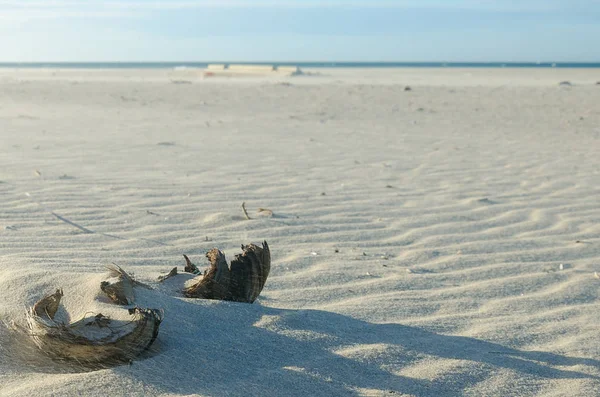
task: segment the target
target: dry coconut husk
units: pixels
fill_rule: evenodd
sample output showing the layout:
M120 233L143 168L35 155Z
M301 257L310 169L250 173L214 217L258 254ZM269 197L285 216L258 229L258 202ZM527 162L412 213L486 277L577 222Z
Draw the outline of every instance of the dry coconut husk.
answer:
M107 265L109 279L101 282L100 287L101 291L114 303L120 305L133 305L135 302L134 287L139 286L149 289L152 287L135 280L124 270L116 264Z
M107 266L110 278L106 281L101 282L100 288L108 297L113 303L121 305L130 305L134 303L134 293L133 289L135 282L124 270L117 265L112 264Z
M270 252L267 242L263 241L262 248L254 244L242 245L242 254L236 255L229 266L226 261L224 254L216 248L209 251L206 255L210 263L208 271L192 285L185 288L183 292L184 296L191 298L200 298L253 303L262 291L270 271ZM188 266L192 263L188 261Z
M52 358L76 361L80 364L93 367L104 367L130 361L149 348L157 337L163 315L161 310L135 308L129 309L130 321L114 320L101 314L86 317L80 320L67 324L55 321L54 318L64 292L59 289L54 294L47 296L36 303L28 312L27 318L29 334L40 349Z

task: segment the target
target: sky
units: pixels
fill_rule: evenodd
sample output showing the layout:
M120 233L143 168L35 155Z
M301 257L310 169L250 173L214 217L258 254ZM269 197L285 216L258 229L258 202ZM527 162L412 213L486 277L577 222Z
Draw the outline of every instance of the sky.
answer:
M243 61L404 62L419 61L452 62L537 62L600 62L600 0L301 0L0 0L0 62L76 62Z

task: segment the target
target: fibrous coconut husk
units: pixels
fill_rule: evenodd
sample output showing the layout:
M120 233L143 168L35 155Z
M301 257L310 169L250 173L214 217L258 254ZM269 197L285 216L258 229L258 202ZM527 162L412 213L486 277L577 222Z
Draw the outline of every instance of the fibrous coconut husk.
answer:
M37 346L45 353L52 358L75 361L82 365L94 367L104 367L129 361L136 357L151 346L158 334L160 324L163 318L163 314L161 310L135 308L129 309L130 321L114 320L101 314L86 317L80 320L67 324L55 321L54 317L59 307L63 292L60 288L53 294L45 297L36 303L27 313L28 332Z
M113 303L121 305L130 305L134 303L134 293L133 289L135 281L118 265L112 264L107 266L109 273L110 279L106 281L101 282L100 288L108 297Z
M264 286L270 271L270 252L267 242L263 241L262 248L254 244L242 245L242 254L236 255L229 266L223 253L215 248L206 254L210 264L208 271L192 285L183 289L184 296L191 298L199 298L234 301L251 303L255 301L261 292Z

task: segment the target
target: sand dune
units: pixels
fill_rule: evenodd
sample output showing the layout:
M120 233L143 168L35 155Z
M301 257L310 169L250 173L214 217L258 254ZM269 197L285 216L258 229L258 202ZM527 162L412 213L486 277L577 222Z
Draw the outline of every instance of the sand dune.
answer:
M112 308L97 297L104 265L114 262L157 289L139 291L140 305L164 308L165 318L153 349L132 364L92 372L44 358L24 337L0 326L0 395L110 395L303 396L310 395L505 396L593 396L600 390L599 303L600 273L600 88L592 83L600 78L594 70L502 70L395 70L385 77L382 72L329 70L320 76L267 79L203 79L187 70L184 78L192 84L172 84L182 78L173 71L0 71L0 321L22 325L26 308L60 286L65 291L64 306L72 318ZM204 269L206 251L217 246L231 259L242 243L265 241L271 246L272 272L255 305L177 298L155 283L158 276L183 263L183 252ZM240 206L244 201L252 220L246 219ZM271 210L273 215L257 213L259 207ZM565 79L574 86L558 86Z

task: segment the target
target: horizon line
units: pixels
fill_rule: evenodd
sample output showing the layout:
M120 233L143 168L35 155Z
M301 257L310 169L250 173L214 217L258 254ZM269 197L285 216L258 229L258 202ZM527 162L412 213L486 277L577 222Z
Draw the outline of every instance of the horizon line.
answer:
M414 61L370 61L348 60L335 61L329 60L314 60L306 61L284 60L260 60L256 61L238 60L163 60L159 61L153 60L138 60L134 61L122 60L116 60L106 61L102 60L84 61L0 61L0 64L40 64L44 63L55 64L92 64L96 63L113 64L119 64L123 63L132 64L157 64L161 63L165 64L188 63L218 63L229 64L236 63L253 64L276 63L322 64L408 64L478 64L579 64L596 64L600 63L600 59L593 61L576 61L572 60L564 61L544 60L528 61L524 60L520 61L470 61L466 60L462 61L431 60L425 61L418 60Z

